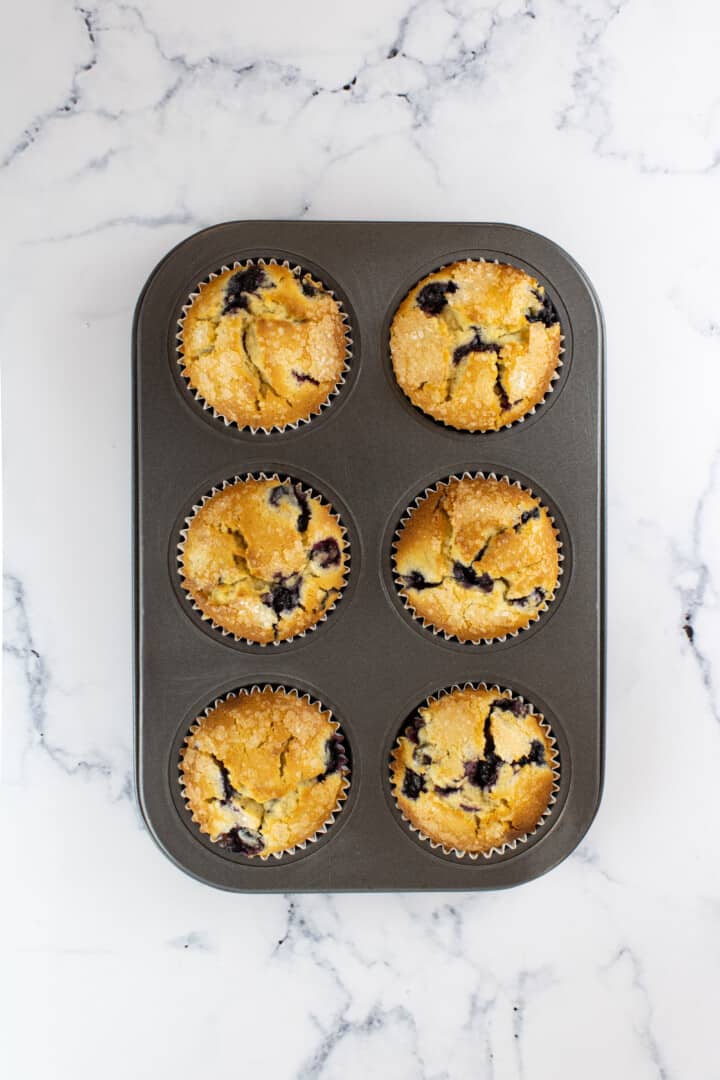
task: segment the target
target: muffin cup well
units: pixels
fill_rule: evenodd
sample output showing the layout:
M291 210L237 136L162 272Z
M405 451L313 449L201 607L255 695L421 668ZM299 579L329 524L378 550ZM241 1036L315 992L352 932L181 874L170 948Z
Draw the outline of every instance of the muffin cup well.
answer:
M506 688L482 682L467 682L463 684L454 684L427 697L416 709L412 721L405 725L394 740L388 763L389 781L393 804L399 821L406 828L437 853L463 860L476 860L481 857L485 860L504 855L515 850L537 834L550 816L560 788L560 764L557 742L550 725L526 698ZM510 693L509 700L518 701L527 706L528 713L535 717L551 744L551 759L553 783L550 801L532 830L486 852L469 852L434 840L408 820L397 802L392 771L392 763L400 738L413 733L421 709L456 691L471 690L484 690L502 695Z
M434 635L459 645L474 646L502 643L523 633L534 626L551 605L557 596L563 574L563 565L564 558L561 535L554 518L546 504L531 489L505 474L498 476L495 472L465 471L450 476L424 489L407 508L393 534L392 543L392 574L398 599L416 622ZM558 576L552 593L539 605L535 614L525 626L502 635L465 640L436 626L417 613L409 598L402 593L402 584L397 564L397 550L401 532L410 519L411 511L419 506L430 496L449 486L453 482L467 479L471 480L478 479L504 481L536 499L547 512L551 522L558 552Z
M234 857L265 863L270 858L279 860L302 851L325 835L333 824L347 799L350 786L350 765L344 737L338 721L334 720L332 712L318 700L306 692L302 693L296 689L274 684L255 684L228 693L216 699L204 709L202 713L190 727L183 743L183 748L187 746L190 739L199 729L203 718L209 716L213 710L226 701L264 691L283 692L288 695L319 706L323 714L328 717L335 728L333 738L337 746L339 767L342 775L342 786L336 803L327 819L323 823L310 837L279 852L238 855ZM188 814L200 832L213 844L219 844L222 850L219 837L215 839L204 830L191 809L183 781L182 768L182 756L178 764L179 780L183 800Z
M239 475L223 480L219 486L215 486L192 506L191 513L184 519L185 525L180 531L180 540L176 546L177 571L182 594L194 612L211 628L222 636L241 644L262 648L284 645L313 633L336 608L342 599L348 583L352 553L346 528L331 502L319 491L290 476L260 471ZM186 585L183 569L183 559L189 528L196 514L216 495L230 487L248 480L258 480L292 484L300 489L305 496L316 498L328 509L341 530L345 561L340 591L334 602L323 613L312 626L281 640L261 642L238 635L215 622L196 602Z
M344 327L345 337L345 354L344 363L338 381L326 398L307 416L287 424L275 424L268 427L263 426L243 425L227 417L204 398L197 389L192 386L185 372L185 360L183 348L185 318L193 302L200 294L200 288L227 271L244 270L254 266L282 266L290 270L298 279L308 272L300 265L284 260L257 258L234 262L230 265L224 264L217 270L210 273L195 285L182 307L182 314L178 321L176 354L181 377L188 392L202 408L227 427L255 434L259 433L268 434L297 430L301 425L309 423L329 407L345 385L350 366L353 343L348 315L336 293L327 286L324 280L317 278L325 291L337 304Z
M561 330L560 337L560 347L557 362L546 391L541 399L520 417L497 428L480 428L471 430L433 416L414 403L398 382L392 362L392 351L389 337L397 311L411 291L424 279L437 273L441 273L457 263L466 262L493 263L499 266L515 264L507 260L489 259L479 256L463 256L429 270L411 284L398 301L388 325L388 335L387 346L390 363L390 376L396 388L412 410L429 421L466 435L488 434L516 427L534 415L555 391L555 385L561 376L561 370L564 366L565 338L563 331L563 322L558 313ZM517 267L532 276L529 270L522 266Z

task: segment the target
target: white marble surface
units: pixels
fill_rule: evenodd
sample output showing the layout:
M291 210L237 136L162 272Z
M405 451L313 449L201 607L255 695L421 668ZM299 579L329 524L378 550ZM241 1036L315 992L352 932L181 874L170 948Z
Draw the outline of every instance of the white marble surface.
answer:
M4 11L0 145L4 264L2 333L5 467L5 686L2 785L6 1006L2 1011L7 1080L228 1076L278 1080L355 1077L509 1080L711 1080L720 1076L716 1023L720 925L717 762L720 755L720 424L720 248L717 227L720 192L720 15L713 0L510 0L494 4L464 0L276 0L276 4L148 0L143 4L36 0ZM130 396L129 333L135 294L166 249L205 224L233 217L496 219L522 224L555 238L585 265L603 300L609 332L609 670L607 779L603 806L582 848L548 877L499 894L246 897L215 892L184 876L159 854L140 821L131 781Z

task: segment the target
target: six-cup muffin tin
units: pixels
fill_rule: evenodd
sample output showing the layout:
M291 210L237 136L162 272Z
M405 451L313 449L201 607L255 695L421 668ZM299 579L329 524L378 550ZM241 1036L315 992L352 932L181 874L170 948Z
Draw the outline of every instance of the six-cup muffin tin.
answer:
M251 222L226 223L198 233L171 251L152 273L138 301L134 325L135 485L136 781L142 812L157 843L176 864L204 882L237 891L309 891L497 888L525 882L555 866L578 844L596 813L602 786L604 721L603 410L603 330L599 303L584 273L564 251L547 239L514 226L456 223ZM445 427L415 409L394 382L389 354L389 325L397 306L412 285L429 272L463 258L494 259L524 268L544 285L560 316L564 337L563 365L552 392L530 417L496 433L468 434ZM348 379L330 405L309 423L282 433L251 433L223 423L193 397L182 378L177 352L178 321L191 290L211 273L249 258L286 260L309 271L334 291L349 316L353 344ZM213 701L232 690L256 684L280 685L308 692L333 711L343 730L351 762L349 798L329 832L300 852L264 862L225 850L200 833L185 807L178 778L179 752L193 721ZM550 724L560 752L558 797L544 826L515 849L472 861L433 849L409 830L394 805L389 782L389 754L397 736L428 695L465 682L497 684L527 698ZM349 585L328 619L304 637L274 646L252 645L224 635L202 620L183 593L177 570L177 547L185 519L199 500L226 479L260 471L291 476L329 499L347 529L351 552ZM531 489L549 509L560 532L565 560L557 596L541 618L517 636L489 644L465 645L430 634L404 608L392 578L392 538L405 509L428 485L465 471L503 474Z

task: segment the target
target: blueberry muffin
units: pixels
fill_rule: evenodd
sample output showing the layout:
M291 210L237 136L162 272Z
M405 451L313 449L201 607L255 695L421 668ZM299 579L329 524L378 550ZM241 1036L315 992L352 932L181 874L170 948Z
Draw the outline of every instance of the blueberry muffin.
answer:
M391 328L391 356L397 382L413 404L438 421L466 431L494 431L523 417L547 395L560 360L561 330L555 309L541 286L532 276L510 265L468 260L452 264L424 278L408 293L395 314Z
M186 802L201 831L233 852L265 858L285 852L311 838L327 824L346 796L348 767L342 738L330 713L308 698L286 690L255 687L223 701L197 721L181 754L180 772Z
M269 429L293 424L316 415L343 378L346 353L346 335L342 311L333 296L312 277L275 264L248 264L224 271L200 287L186 311L181 327L180 342L182 370L192 389L225 419L253 429Z
M180 565L183 586L206 619L239 637L261 644L283 641L313 627L333 608L343 588L348 559L343 527L331 508L293 481L262 477L242 479L209 497L191 519L181 548Z
M504 479L464 476L438 485L412 509L399 531L395 547L396 578L400 592L413 614L428 626L466 643L501 637L519 631L538 618L553 597L560 571L557 533L546 508L530 493Z
M533 832L552 803L555 786L553 742L539 715L532 712L529 706L509 693L484 687L457 689L419 708L417 717L397 743L392 755L391 773L395 798L404 817L429 840L461 853L487 853Z

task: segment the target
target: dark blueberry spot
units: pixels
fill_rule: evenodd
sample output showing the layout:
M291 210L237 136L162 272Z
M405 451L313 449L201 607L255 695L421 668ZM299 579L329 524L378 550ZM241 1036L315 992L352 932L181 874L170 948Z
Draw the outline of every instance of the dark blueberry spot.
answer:
M476 327L474 330L474 337L468 342L459 346L454 350L453 357L453 362L456 366L469 355L475 352L493 352L497 354L500 352L501 346L495 343L488 343L483 341L481 329Z
M290 498L292 495L292 489L289 483L278 485L272 489L269 495L269 503L274 507L279 506L283 498Z
M527 705L517 699L500 698L502 699L496 699L492 702L491 709L510 712L517 717L521 717L526 715L528 711Z
M453 578L466 588L475 587L479 588L484 592L489 593L493 591L494 580L486 571L478 575L473 568L465 565L456 560L453 565Z
M453 281L446 282L432 282L422 288L416 298L416 303L427 316L438 316L447 304L446 293L456 293L458 287Z
M438 586L442 582L428 582L421 572L414 570L407 574L402 575L401 579L406 588L421 590Z
M326 569L339 564L340 560L340 549L338 543L334 538L330 537L316 542L311 549L310 557L313 562L321 568Z
M299 532L304 533L307 529L311 514L308 498L299 486L294 487L289 483L284 483L272 489L268 498L269 504L277 508L285 498L292 500L298 505L300 511L296 526Z
M435 785L434 788L434 792L442 796L447 796L454 793L460 789L451 785L449 786L442 787Z
M534 507L532 510L524 511L521 515L520 521L514 526L514 530L517 531L531 519L538 519L540 516L540 511L538 507Z
M327 740L325 748L325 757L326 767L324 772L319 779L323 779L328 776L339 771L342 765L345 764L345 756L342 752L340 741L332 737Z
M233 797L238 794L231 782L229 773L223 762L215 756L212 757L219 770L223 786L224 802L229 803Z
M532 740L529 754L525 755L513 762L514 766L524 767L529 764L541 765L545 765L545 749L542 743L538 740Z
M545 748L541 741L537 740L532 740L530 753L528 756L530 762L537 765L541 765L545 763Z
M532 290L534 295L541 303L540 309L533 314L530 310L526 315L527 322L541 322L548 328L559 322L559 318L551 301L547 295L543 295L537 290Z
M297 529L301 534L307 530L311 515L311 512L307 497L303 491L298 487L295 488L295 497L300 508L300 512L297 521Z
M225 302L223 310L223 315L241 309L248 310L247 294L255 293L261 288L274 287L261 267L251 266L234 274L228 281L225 292Z
M273 586L271 592L265 593L261 598L265 606L272 608L278 618L285 612L291 611L300 604L300 590L302 578L298 577L297 582L293 584L288 583L291 579L279 582Z
M465 763L465 775L472 785L485 789L492 786L497 782L498 776L498 766L502 761L496 754L492 753L486 758Z
M433 761L432 757L423 746L419 745L416 748L413 752L413 759L415 763L421 766L427 766L431 765Z
M417 799L422 792L425 791L425 782L424 778L412 770L406 768L404 776L402 788L402 794L406 797L412 799Z
M299 372L293 369L292 374L298 383L302 383L309 382L316 386L320 385L319 381L312 376L303 372Z
M528 604L539 605L545 599L545 591L540 587L536 587L531 593L525 596L517 598L508 598L508 603L525 608Z
M419 732L421 728L425 726L425 722L421 718L417 717L411 724L406 731L406 736L408 740L416 745L419 743Z
M301 288L303 293L306 297L311 298L316 296L318 291L312 283L308 279L304 278L301 282Z
M259 854L265 847L264 841L261 835L255 831L238 826L227 833L218 838L218 842L221 846L237 853L249 855Z

